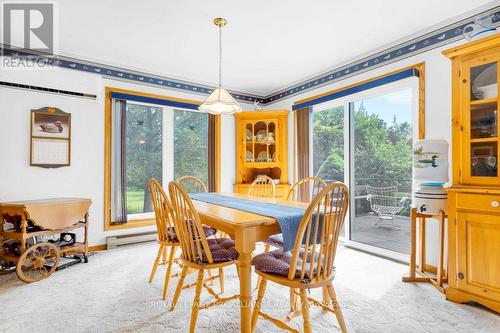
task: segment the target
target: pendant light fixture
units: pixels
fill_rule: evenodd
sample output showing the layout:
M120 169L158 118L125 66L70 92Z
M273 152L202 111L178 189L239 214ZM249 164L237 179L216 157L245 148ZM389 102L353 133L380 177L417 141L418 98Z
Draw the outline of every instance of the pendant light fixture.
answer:
M226 89L222 88L222 80L221 76L222 72L222 39L221 41L222 33L222 27L227 24L227 20L223 18L216 18L212 21L219 29L219 82L218 86L198 108L201 111L216 115L223 114L232 114L236 112L240 112L241 108L240 106L229 93Z

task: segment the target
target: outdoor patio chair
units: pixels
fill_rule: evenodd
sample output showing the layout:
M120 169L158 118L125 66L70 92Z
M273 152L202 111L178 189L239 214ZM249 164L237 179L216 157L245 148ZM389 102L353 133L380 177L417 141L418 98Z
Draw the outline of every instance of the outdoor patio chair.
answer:
M374 187L366 184L367 199L370 203L370 209L377 214L379 218L373 226L378 227L385 221L390 221L393 229L397 230L401 229L394 222L395 215L402 211L405 207L408 199L410 198L398 196L398 187L397 185L385 187Z

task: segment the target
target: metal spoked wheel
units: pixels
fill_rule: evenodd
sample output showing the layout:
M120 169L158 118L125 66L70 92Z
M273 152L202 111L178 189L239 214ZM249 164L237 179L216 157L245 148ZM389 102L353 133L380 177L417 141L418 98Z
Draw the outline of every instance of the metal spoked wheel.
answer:
M9 274L15 271L16 269L16 265L7 261L3 259L0 259L0 275L4 275Z
M53 245L49 243L38 243L28 248L20 257L17 264L16 273L19 279L27 283L36 282L49 277L55 270L59 262L59 253L57 248Z

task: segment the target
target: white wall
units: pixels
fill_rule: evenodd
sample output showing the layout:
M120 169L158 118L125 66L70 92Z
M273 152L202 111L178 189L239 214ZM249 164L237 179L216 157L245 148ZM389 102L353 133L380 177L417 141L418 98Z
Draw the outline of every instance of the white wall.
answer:
M425 130L427 139L438 138L445 138L451 145L451 61L441 54L442 51L463 43L463 40L446 46L428 51L406 59L342 80L292 97L278 102L269 106L269 108L276 109L291 109L293 102L325 92L391 72L396 70L425 61ZM430 264L436 264L437 260L437 241L438 231L436 221L430 221L427 225L427 259ZM292 134L290 131L289 139L292 143ZM292 151L290 147L290 156L293 156ZM449 172L451 180L451 166ZM290 159L290 165L292 165L292 159ZM450 157L450 167L451 165L451 155Z
M98 95L95 100L0 87L0 201L5 201L57 197L89 197L93 201L90 212L89 241L90 245L104 244L107 236L120 234L141 232L154 229L155 227L137 228L115 231L104 232L103 214L104 204L104 90L107 86L203 101L203 96L102 78L98 75L64 69L48 70L0 71L0 80L88 93ZM54 169L47 169L29 166L30 110L47 106L54 106L72 114L71 166ZM231 191L235 175L234 116L223 116L221 129L222 181L222 191ZM251 104L241 104L246 111L254 108Z

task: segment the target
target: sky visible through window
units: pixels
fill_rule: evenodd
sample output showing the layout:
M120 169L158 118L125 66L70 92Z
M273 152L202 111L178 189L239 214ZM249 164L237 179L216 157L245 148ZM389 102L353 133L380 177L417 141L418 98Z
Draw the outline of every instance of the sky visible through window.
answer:
M367 99L362 100L364 107L369 114L377 113L389 126L394 122L394 117L395 115L398 123L403 123L405 122L412 123L411 115L412 116L411 108L412 110L412 91L411 87L406 89L397 91ZM355 102L357 111L361 102Z

